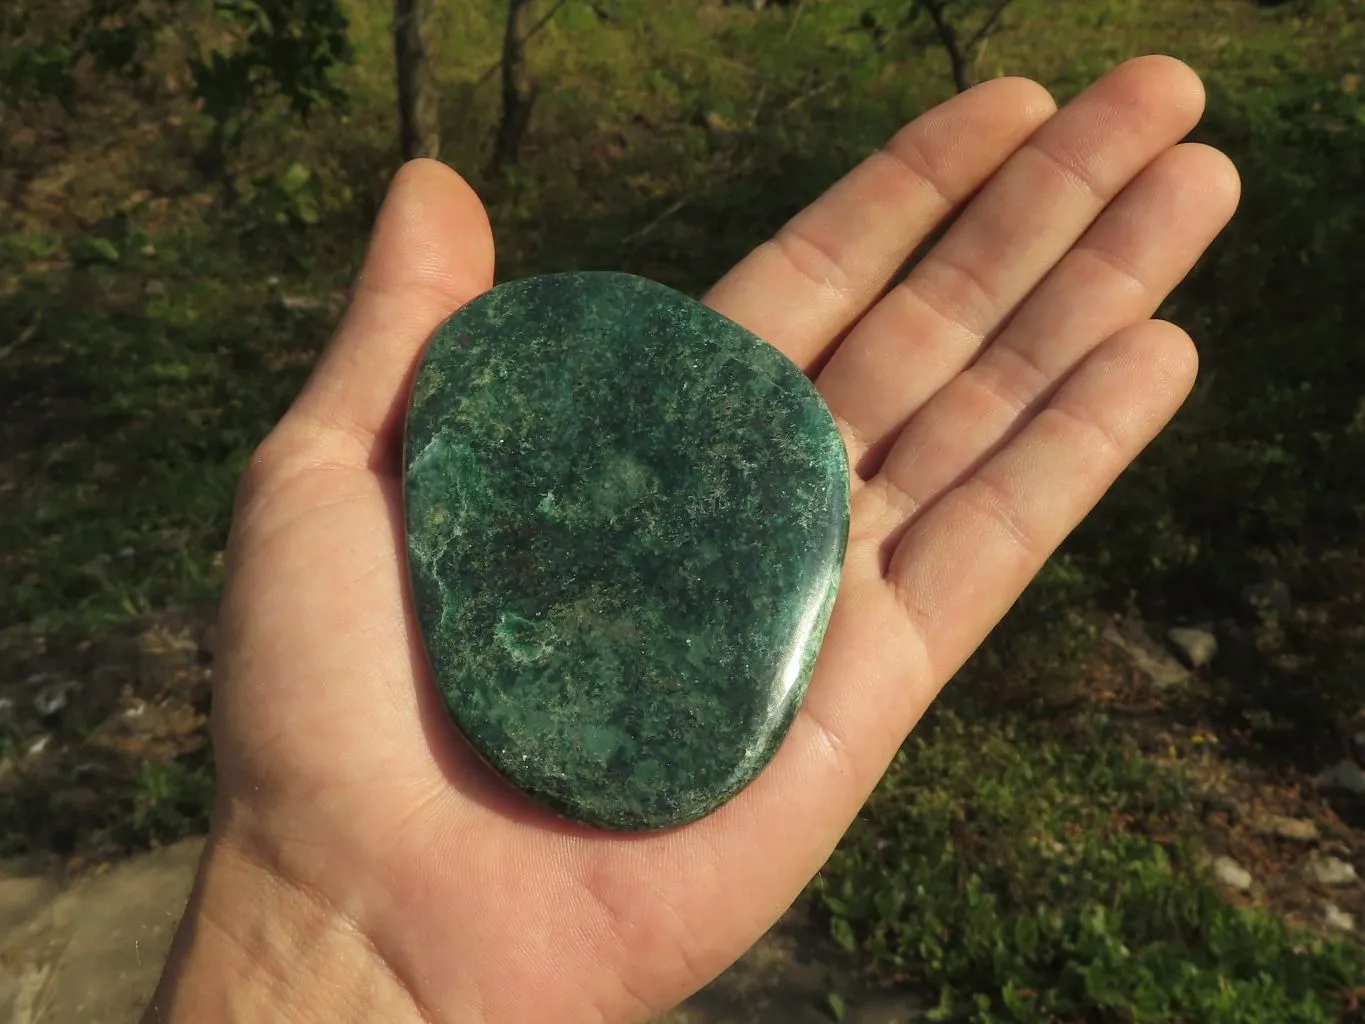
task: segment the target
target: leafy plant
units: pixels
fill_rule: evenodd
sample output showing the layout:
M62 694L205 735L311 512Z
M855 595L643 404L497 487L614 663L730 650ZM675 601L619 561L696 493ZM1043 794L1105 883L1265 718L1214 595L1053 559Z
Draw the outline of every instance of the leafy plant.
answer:
M101 72L136 81L144 77L165 31L176 33L194 51L187 61L195 97L212 125L200 163L209 178L225 183L229 160L240 146L251 118L278 98L305 124L318 106L343 107L347 97L337 81L337 70L353 58L346 17L339 0L211 0L209 22L197 17L199 6L192 0L84 0L34 18L39 9L33 0L21 0L21 5L0 24L0 38L9 35L11 44L0 50L0 103L15 105L52 95L73 115L76 103L76 67L87 56Z
M133 805L130 826L132 835L126 838L138 843L172 841L185 835L206 832L215 794L215 783L211 770L205 765L188 766L179 762L146 764L139 779Z
M316 106L344 106L347 96L336 82L335 69L351 60L352 52L347 33L347 20L336 0L214 0L214 9L225 24L235 29L232 45L226 49L210 48L206 54L189 60L196 93L214 126L205 158L212 174L222 175L232 153L240 146L250 113L277 96L306 124Z
M838 943L863 954L881 977L918 983L941 994L933 1019L987 1023L1085 1019L1148 1021L1327 1024L1351 989L1365 980L1365 966L1352 947L1308 941L1267 915L1230 908L1203 878L1188 841L1187 796L1182 777L1155 768L1105 719L1093 716L1070 724L1011 718L969 721L945 710L912 740L812 888Z

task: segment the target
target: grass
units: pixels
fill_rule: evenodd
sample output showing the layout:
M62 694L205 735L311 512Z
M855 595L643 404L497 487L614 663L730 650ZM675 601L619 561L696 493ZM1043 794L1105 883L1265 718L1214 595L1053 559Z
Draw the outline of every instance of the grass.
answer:
M1358 543L1365 520L1365 348L1358 330L1365 302L1354 280L1365 230L1365 121L1359 88L1361 25L1349 3L1301 0L1266 9L1245 0L1019 0L975 61L977 75L1030 74L1065 99L1116 61L1142 51L1177 52L1207 77L1211 111L1198 136L1226 147L1244 173L1246 198L1240 220L1162 312L1189 327L1204 351L1204 381L1181 417L1106 500L960 678L952 696L902 754L812 890L836 935L886 981L923 985L940 995L939 1019L990 1021L1321 1021L1345 1019L1350 991L1364 984L1359 946L1313 940L1265 912L1228 906L1204 878L1188 777L1153 758L1087 700L1095 636L1083 624L1092 611L1135 607L1157 622L1231 618L1251 635L1185 710L1222 721L1260 761L1285 772L1320 765L1365 699L1365 563ZM0 173L0 363L0 626L27 625L68 646L161 607L213 603L234 483L243 461L296 391L332 325L331 297L346 286L396 160L385 3L352 0L356 63L342 76L352 104L302 127L273 107L259 112L235 165L241 201L225 209L192 165L206 123L185 95L183 58L169 42L141 94L84 79L75 118L31 109L3 114L10 150ZM521 162L501 179L484 174L497 82L475 83L497 57L501 18L493 2L445 5L438 25L446 155L486 197L499 242L499 276L601 266L646 274L694 294L911 116L950 94L947 64L921 26L890 34L903 3L806 3L802 15L665 0L607 23L573 3L531 45L542 95ZM116 833L130 846L202 828L212 785L206 761L148 762L118 793L119 822L91 821L91 836ZM1248 610L1241 591L1268 578L1288 583L1296 602L1287 614ZM0 805L0 827L21 838L43 818L43 795Z
M244 294L241 281L230 285L189 246L177 252L171 239L127 244L133 252L113 265L94 264L26 280L18 291L0 302L0 316L20 327L21 343L10 346L4 400L10 415L6 441L21 449L6 463L8 498L0 508L0 528L6 535L0 602L7 615L54 633L77 633L103 628L170 603L201 603L215 599L231 494L244 459L301 383L305 360L325 336L323 326L273 307L263 284Z
M1267 912L1230 907L1205 876L1197 854L1195 801L1184 775L1153 765L1119 724L1092 713L1053 721L1015 714L974 721L944 710L925 723L903 751L812 889L841 945L864 954L873 970L893 982L915 983L939 994L933 1020L1040 1022L1081 1020L1214 1021L1241 1024L1317 1024L1340 1020L1347 994L1365 982L1365 966L1357 946L1304 938Z

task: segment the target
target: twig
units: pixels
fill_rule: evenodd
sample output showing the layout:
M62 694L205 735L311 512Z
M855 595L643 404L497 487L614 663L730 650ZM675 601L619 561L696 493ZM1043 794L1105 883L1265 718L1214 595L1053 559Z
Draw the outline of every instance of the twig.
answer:
M544 16L525 33L518 42L518 46L523 46L546 25L561 8L565 6L568 0L558 0ZM472 88L476 89L493 76L503 64L500 58L484 72L475 82Z
M11 351L21 347L31 340L41 326L43 318L43 311L40 307L33 319L19 334L12 344L0 350L0 356L6 355Z
M791 100L783 109L783 113L789 113L805 102L834 87L839 79L833 78Z
M765 73L732 58L721 55L710 55L686 48L679 48L676 52L682 55L693 57L702 61L716 61L757 77L765 77Z
M765 101L769 82L765 79L760 85L751 115L750 114L749 123L750 127L757 125L760 112Z
M965 48L967 50L971 50L986 39L987 35L991 32L1000 18L1005 8L1010 4L1012 0L999 0L987 18L970 39Z
M805 8L806 0L798 0L788 27L784 37L784 42L790 41Z
M941 43L949 58L953 80L958 92L966 92L972 85L967 71L966 60L955 27L947 16L944 0L918 0L920 6L929 14Z
M677 200L640 229L625 236L622 242L631 243L642 240L667 219L679 212L687 203L689 197L684 197Z
M973 58L973 72L978 78L988 49L989 41L989 37L981 41Z
M622 241L635 242L641 241L665 221L680 212L691 200L693 196L684 196L675 201L640 229L627 235ZM753 160L747 157L712 184L718 187L723 187L744 178L753 168Z

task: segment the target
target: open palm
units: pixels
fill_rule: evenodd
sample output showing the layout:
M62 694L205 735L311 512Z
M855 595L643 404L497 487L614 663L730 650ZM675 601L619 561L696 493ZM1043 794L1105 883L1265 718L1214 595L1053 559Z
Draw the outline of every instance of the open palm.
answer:
M181 961L211 932L275 956L276 1005L308 1020L310 969L363 1020L622 1021L643 1019L684 998L732 963L781 913L826 858L919 716L1059 543L1180 405L1195 376L1196 352L1181 329L1149 318L1234 211L1239 185L1229 161L1208 147L1179 143L1202 113L1202 90L1194 74L1173 59L1145 58L1119 67L1059 113L1041 86L1012 78L982 85L921 117L732 270L706 297L708 304L767 340L814 376L845 437L853 471L851 532L840 593L806 701L775 761L752 785L710 817L669 832L627 837L574 826L540 810L496 780L457 735L428 675L407 594L401 526L400 437L406 386L423 343L442 319L493 283L493 245L482 204L455 173L431 161L407 165L393 185L345 321L297 403L257 453L239 493L213 722L222 796L192 915L201 938L180 937ZM911 252L950 217L953 225L902 282L889 287ZM299 917L293 927L247 926L248 906ZM173 965L158 1002L165 1019L186 999Z

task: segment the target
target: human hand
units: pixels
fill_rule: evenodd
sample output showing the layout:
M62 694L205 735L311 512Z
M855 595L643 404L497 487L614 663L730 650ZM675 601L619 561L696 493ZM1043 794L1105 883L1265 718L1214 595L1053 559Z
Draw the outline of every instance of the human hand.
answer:
M1165 57L1126 63L1058 113L1042 87L1016 78L989 82L922 116L730 272L705 299L813 373L847 441L852 473L851 530L839 596L805 703L772 765L712 816L663 834L602 833L552 817L501 784L459 738L429 677L407 593L401 520L400 439L406 386L422 345L445 316L493 284L493 242L480 201L454 173L431 161L407 165L392 185L346 318L299 399L252 459L235 508L212 719L221 792L200 878L147 1021L640 1021L681 1000L728 966L780 915L826 858L920 715L1060 542L1175 411L1194 380L1196 352L1180 328L1148 319L1234 211L1239 183L1226 157L1203 146L1178 144L1202 113L1203 92L1192 71ZM956 222L901 284L886 288L911 251L961 206Z

